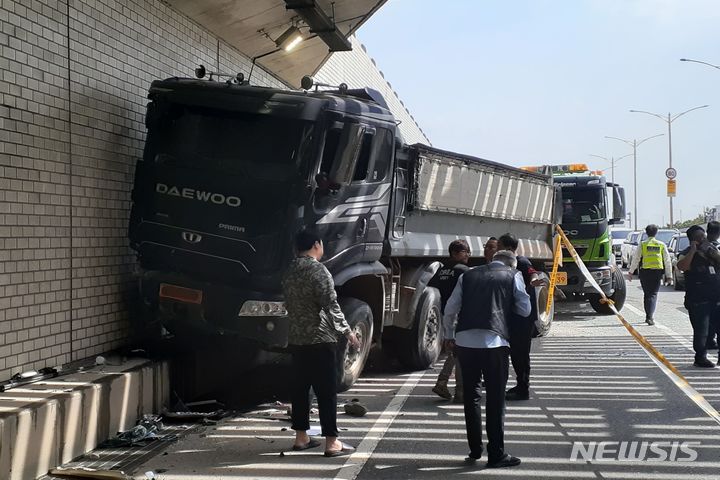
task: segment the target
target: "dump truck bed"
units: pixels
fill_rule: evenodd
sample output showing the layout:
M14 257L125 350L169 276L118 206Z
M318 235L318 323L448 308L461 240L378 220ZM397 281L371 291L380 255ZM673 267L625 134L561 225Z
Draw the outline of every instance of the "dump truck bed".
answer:
M390 238L392 256L447 256L447 245L453 240L460 238L467 240L475 256L480 256L484 244L489 237L512 232L520 241L519 253L535 260L552 259L552 249L554 190L552 177L524 170L483 159L454 153L417 144L411 147L413 159L410 163L410 207L405 220L405 234L400 238Z

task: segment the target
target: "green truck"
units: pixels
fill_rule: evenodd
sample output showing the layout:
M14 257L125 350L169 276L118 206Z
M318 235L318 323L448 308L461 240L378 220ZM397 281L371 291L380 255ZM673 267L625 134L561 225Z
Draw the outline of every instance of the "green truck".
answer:
M554 184L562 191L562 214L561 227L595 280L609 298L613 300L618 311L622 308L626 297L626 284L621 270L616 264L612 247L610 225L623 224L625 216L625 197L623 187L607 181L602 172L590 171L585 164L569 164L538 167L525 167L529 170L553 175ZM588 301L596 312L606 314L612 313L607 304L601 303L601 297L583 275L567 249L563 248L563 265L559 268L558 287L569 299Z

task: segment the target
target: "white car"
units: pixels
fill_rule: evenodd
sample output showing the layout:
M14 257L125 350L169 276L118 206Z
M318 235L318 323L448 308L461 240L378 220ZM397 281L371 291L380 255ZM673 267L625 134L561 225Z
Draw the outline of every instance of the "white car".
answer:
M615 257L616 263L621 263L621 248L623 244L629 233L633 230L629 228L616 228L612 227L610 231L612 247L612 251Z
M624 241L621 246L621 263L623 268L628 267L631 261L631 257L633 250L637 247L640 236L643 232L639 231L632 231L628 233Z

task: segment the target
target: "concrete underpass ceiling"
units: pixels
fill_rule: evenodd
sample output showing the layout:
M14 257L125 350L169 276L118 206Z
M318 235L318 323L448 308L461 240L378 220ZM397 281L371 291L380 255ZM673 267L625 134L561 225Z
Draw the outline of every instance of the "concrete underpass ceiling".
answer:
M286 2L282 0L165 0L173 7L198 23L252 59L277 49L274 41L294 23L304 25L296 11L286 9ZM307 39L291 52L280 51L256 60L258 64L292 86L299 87L302 76L315 73L323 64L330 55L328 47L319 37ZM388 0L334 0L336 28L346 36L350 35ZM332 17L331 0L316 0L316 4L328 17ZM302 32L307 38L312 35L307 27L301 27ZM270 38L260 32L262 29Z

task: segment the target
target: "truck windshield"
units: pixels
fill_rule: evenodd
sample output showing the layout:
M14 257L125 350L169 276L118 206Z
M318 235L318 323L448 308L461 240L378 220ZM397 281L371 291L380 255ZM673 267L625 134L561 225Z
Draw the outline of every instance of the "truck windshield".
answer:
M300 162L311 145L312 123L269 115L219 110L196 107L173 107L170 112L151 128L148 137L146 157L160 163L193 168L217 170L229 174L246 174L251 169L254 177L282 180L297 172Z
M605 193L603 188L563 188L562 192L563 200L563 207L562 224L584 223L597 222L606 219Z

